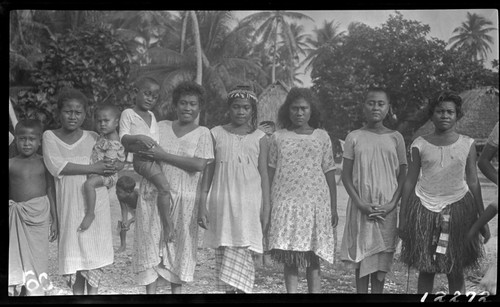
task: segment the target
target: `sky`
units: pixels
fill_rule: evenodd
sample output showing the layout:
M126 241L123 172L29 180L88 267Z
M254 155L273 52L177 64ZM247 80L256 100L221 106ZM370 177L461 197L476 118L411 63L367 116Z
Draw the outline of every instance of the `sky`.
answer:
M490 46L491 50L486 60L486 67L491 69L491 61L494 59L499 59L498 9L455 9L453 10L397 10L403 14L405 19L419 21L430 26L430 30L429 37L435 37L446 42L453 36L453 30L461 25L466 19L467 12L475 13L489 20L493 23L493 27L497 29L488 33L494 40L494 44ZM390 15L396 12L393 10L303 10L290 12L299 12L309 16L315 21L296 21L304 26L306 33L311 33L315 27L320 28L324 22L334 20L334 24L339 24L339 31L346 31L349 24L356 21L361 22L371 27L377 27L386 22ZM237 19L241 19L259 11L233 11ZM306 75L301 75L300 79L304 82L304 86L311 86L311 81L310 76Z

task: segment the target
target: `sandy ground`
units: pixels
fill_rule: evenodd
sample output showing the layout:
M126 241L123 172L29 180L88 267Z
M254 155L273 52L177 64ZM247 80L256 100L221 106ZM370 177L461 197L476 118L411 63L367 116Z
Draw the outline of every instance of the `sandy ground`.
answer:
M115 263L105 269L106 276L101 282L98 294L145 294L145 287L135 284L131 266L134 225L127 234L127 250L123 253L115 253ZM201 242L198 251L198 262L194 277L195 281L184 286L183 292L199 294L210 293L216 293L214 284L215 280L214 273L215 260L213 250L201 248ZM322 269L322 293L355 293L353 271L341 262L337 260L334 264L323 264ZM287 293L284 286L282 268L274 265L264 267L261 263L257 263L254 293ZM398 261L397 256L392 271L386 278L385 293L415 293L417 272L408 269ZM498 225L498 216L489 222L492 237L485 247L487 255L483 262L480 270L473 272L466 279L467 290L478 290L478 282L490 264L497 261ZM47 294L52 295L72 295L61 276L57 275L57 243L50 243L50 265L49 272L55 288ZM348 196L341 182L337 187L339 223L337 230L338 243L336 250L337 256L344 228ZM120 244L119 234L116 229L117 221L121 219L120 208L113 188L110 193L112 228L115 252ZM497 188L479 172L485 206L497 200ZM435 291L447 291L446 276L437 276L435 284ZM299 276L299 292L307 294L307 288L303 271ZM170 293L170 287L160 287L157 294ZM130 171L124 170L120 175L132 173Z

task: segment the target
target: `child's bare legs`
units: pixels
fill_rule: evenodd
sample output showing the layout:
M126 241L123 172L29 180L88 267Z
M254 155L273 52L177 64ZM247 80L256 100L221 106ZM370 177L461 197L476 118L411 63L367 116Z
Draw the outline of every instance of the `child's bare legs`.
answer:
M81 223L78 230L80 231L84 231L88 229L92 223L95 217L95 213L96 193L96 188L104 186L103 178L100 176L91 175L84 183L85 205L85 214L84 218Z
M385 282L385 278L382 280L381 281L377 278L378 272L374 272L376 273L372 273L370 278L371 280L371 293L383 293L383 290Z
M355 276L357 293L368 293L369 275L367 275L363 277L360 278L360 271L361 270L357 269L355 271Z
M126 235L127 231L123 226L123 220L122 222L120 232L120 247L117 251L117 253L120 253L125 251L126 249Z
M81 275L80 271L77 271L76 273L75 282L73 286L73 295L84 295L86 283L86 279Z
M171 284L171 290L172 294L182 294L182 284L172 283Z
M418 279L417 294L432 293L434 281L435 273L431 273L425 272L420 271L419 274Z
M319 261L317 264L316 262L307 267L306 270L306 276L308 288L309 293L320 293L321 289L320 268ZM316 257L318 256L313 256Z
M155 280L155 281L147 285L146 286L146 293L149 294L156 294L157 286L157 280Z
M460 272L451 272L451 274L447 274L447 276L449 287L449 293L452 294L459 290L463 295L465 292L465 283L464 276L462 271L458 271Z
M170 212L170 188L167 180L163 173L158 174L148 179L154 184L158 191L157 203L160 215L161 222L163 227L164 238L166 242L172 242L173 238L173 226L171 217Z
M295 293L297 292L298 282L298 267L296 266L289 266L285 264L284 267L284 272L285 284L287 292L288 293Z

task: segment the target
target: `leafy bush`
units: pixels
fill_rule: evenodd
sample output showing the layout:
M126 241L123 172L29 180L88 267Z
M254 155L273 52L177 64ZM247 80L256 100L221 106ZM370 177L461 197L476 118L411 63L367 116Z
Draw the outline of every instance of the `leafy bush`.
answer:
M56 114L57 110L56 101L58 92L65 87L71 87L81 90L89 99L89 105L87 119L84 125L85 129L92 129L92 115L95 104L107 102L117 105L122 109L133 104L130 91L129 76L131 60L131 56L124 42L118 39L113 30L103 28L87 29L67 32L67 34L55 36L46 51L44 59L39 66L32 73L32 80L35 85L34 90L20 91L17 95L17 103L15 108L20 118L31 117L42 117L46 129L53 129L57 127Z

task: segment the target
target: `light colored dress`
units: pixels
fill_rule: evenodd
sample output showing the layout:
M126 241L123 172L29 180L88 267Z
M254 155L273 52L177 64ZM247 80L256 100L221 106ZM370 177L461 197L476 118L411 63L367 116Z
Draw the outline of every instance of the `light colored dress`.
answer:
M204 243L205 247L216 248L221 246L234 247L245 247L252 251L259 253L263 252L262 238L263 238L260 219L260 215L262 204L261 178L258 169L258 159L260 148L260 139L266 134L258 129L250 134L240 135L230 133L221 126L217 126L211 130L215 143L215 170L208 198L209 223L208 228L205 232Z
M92 150L98 138L98 133L84 130L81 138L73 144L69 145L62 141L52 131L48 130L43 133L43 156L45 164L50 173L54 176L56 192L55 198L59 223L58 253L59 265L59 273L63 275L73 274L77 271L98 269L113 263L114 254L113 249L110 208L108 191L106 187L96 188L95 220L85 232L76 232L85 215L85 207L83 189L83 185L87 178L87 175L61 175L60 173L68 163L89 165Z
M400 170L400 165L407 165L404 139L402 135L396 131L389 133L379 134L365 130L356 130L348 134L345 140L343 158L353 160L353 167L352 178L354 187L362 200L373 205L384 205L390 202L398 186L397 178ZM360 269L360 277L376 272L387 272L391 270L393 256L397 243L397 209L395 209L385 217L385 221L372 221L367 219L367 215L362 213L349 197L346 212L346 221L341 246L340 254L341 260L352 262L355 268ZM377 276L382 280L386 275L382 273L382 276Z
M276 169L271 188L271 214L269 234L269 250L276 249L287 251L312 252L329 263L333 263L335 250L334 237L334 230L332 226L331 201L329 188L324 174L335 169L331 140L326 131L321 129L315 129L311 135L296 134L296 132L282 129L275 132L271 137L271 141L268 165Z
M174 234L174 242L167 245L162 241L160 243L161 231L161 226L156 203L156 189L153 184L146 180L141 181L139 193L139 198L136 210L136 223L133 260L133 272L138 273L137 278L140 284L148 284L157 279L159 275L170 282L179 283L191 282L195 271L197 247L198 243L198 230L197 219L198 215L197 196L199 182L201 178L201 172L189 172L166 163L160 163L164 174L169 181L171 189L172 207L172 215ZM159 143L163 150L171 154L188 157L193 157L210 160L214 158L212 140L209 129L201 126L179 138L174 133L172 129L172 122L167 120L158 122L158 127L161 132Z

